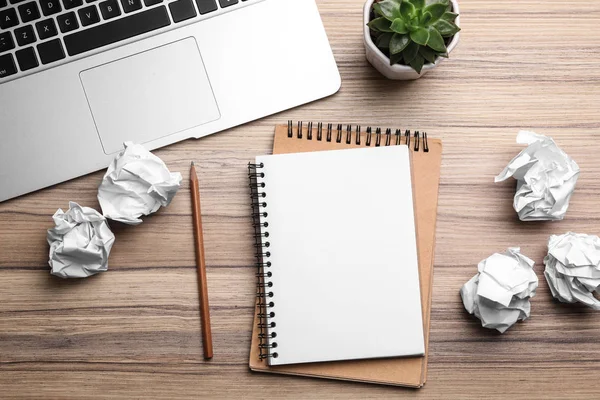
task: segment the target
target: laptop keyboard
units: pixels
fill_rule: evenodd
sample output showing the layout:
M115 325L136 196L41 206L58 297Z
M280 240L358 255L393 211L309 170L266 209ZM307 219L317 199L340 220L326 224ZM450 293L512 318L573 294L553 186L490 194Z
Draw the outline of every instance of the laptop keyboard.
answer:
M104 50L128 40L146 37L150 35L174 29L185 24L217 15L260 0L57 0L0 0L0 84L18 77L62 64Z

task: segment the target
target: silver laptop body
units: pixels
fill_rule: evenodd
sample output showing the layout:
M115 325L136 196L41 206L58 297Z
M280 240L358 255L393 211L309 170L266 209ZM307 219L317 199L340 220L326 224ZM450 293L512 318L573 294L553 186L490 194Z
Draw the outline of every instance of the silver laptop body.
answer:
M340 88L340 77L314 0L109 0L105 1L83 0L0 0L0 202L14 197L104 168L121 148L124 141L132 141L153 149L189 138L198 138L305 103L333 94ZM23 36L34 31L35 41ZM92 5L99 16L95 21ZM38 6L39 19L33 7Z

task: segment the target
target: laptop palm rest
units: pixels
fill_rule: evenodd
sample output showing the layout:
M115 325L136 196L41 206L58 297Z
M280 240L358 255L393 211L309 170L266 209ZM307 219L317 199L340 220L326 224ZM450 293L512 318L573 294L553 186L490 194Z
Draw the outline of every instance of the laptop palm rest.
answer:
M182 40L140 53L81 72L80 77L97 130L105 153L110 154L120 151L124 141L132 141L136 143L145 143L219 119L220 113L195 38L187 38Z

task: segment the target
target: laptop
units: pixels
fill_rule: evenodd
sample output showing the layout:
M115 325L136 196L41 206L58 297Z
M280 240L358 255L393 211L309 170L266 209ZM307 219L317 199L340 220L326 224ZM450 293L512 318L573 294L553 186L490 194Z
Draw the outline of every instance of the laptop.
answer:
M142 143L150 150L189 138L198 138L333 94L340 88L340 77L314 0L0 0L0 202L5 200L105 168L121 149L124 141Z

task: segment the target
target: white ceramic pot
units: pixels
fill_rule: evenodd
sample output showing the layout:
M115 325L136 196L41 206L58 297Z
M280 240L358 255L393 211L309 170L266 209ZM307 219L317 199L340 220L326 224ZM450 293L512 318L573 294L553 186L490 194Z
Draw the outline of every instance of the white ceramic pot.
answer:
M397 64L391 65L388 57L378 49L372 40L370 29L367 25L370 20L371 9L375 0L367 0L364 6L363 26L364 34L364 42L367 60L382 74L389 79L398 80L411 80L418 79L429 71L438 66L445 59L439 56L434 64L428 63L424 65L420 74L418 73L409 66ZM449 53L456 47L459 41L460 31L453 38L447 47ZM453 12L460 13L458 4L456 0L450 0L453 6ZM460 27L460 16L456 19L455 23Z

